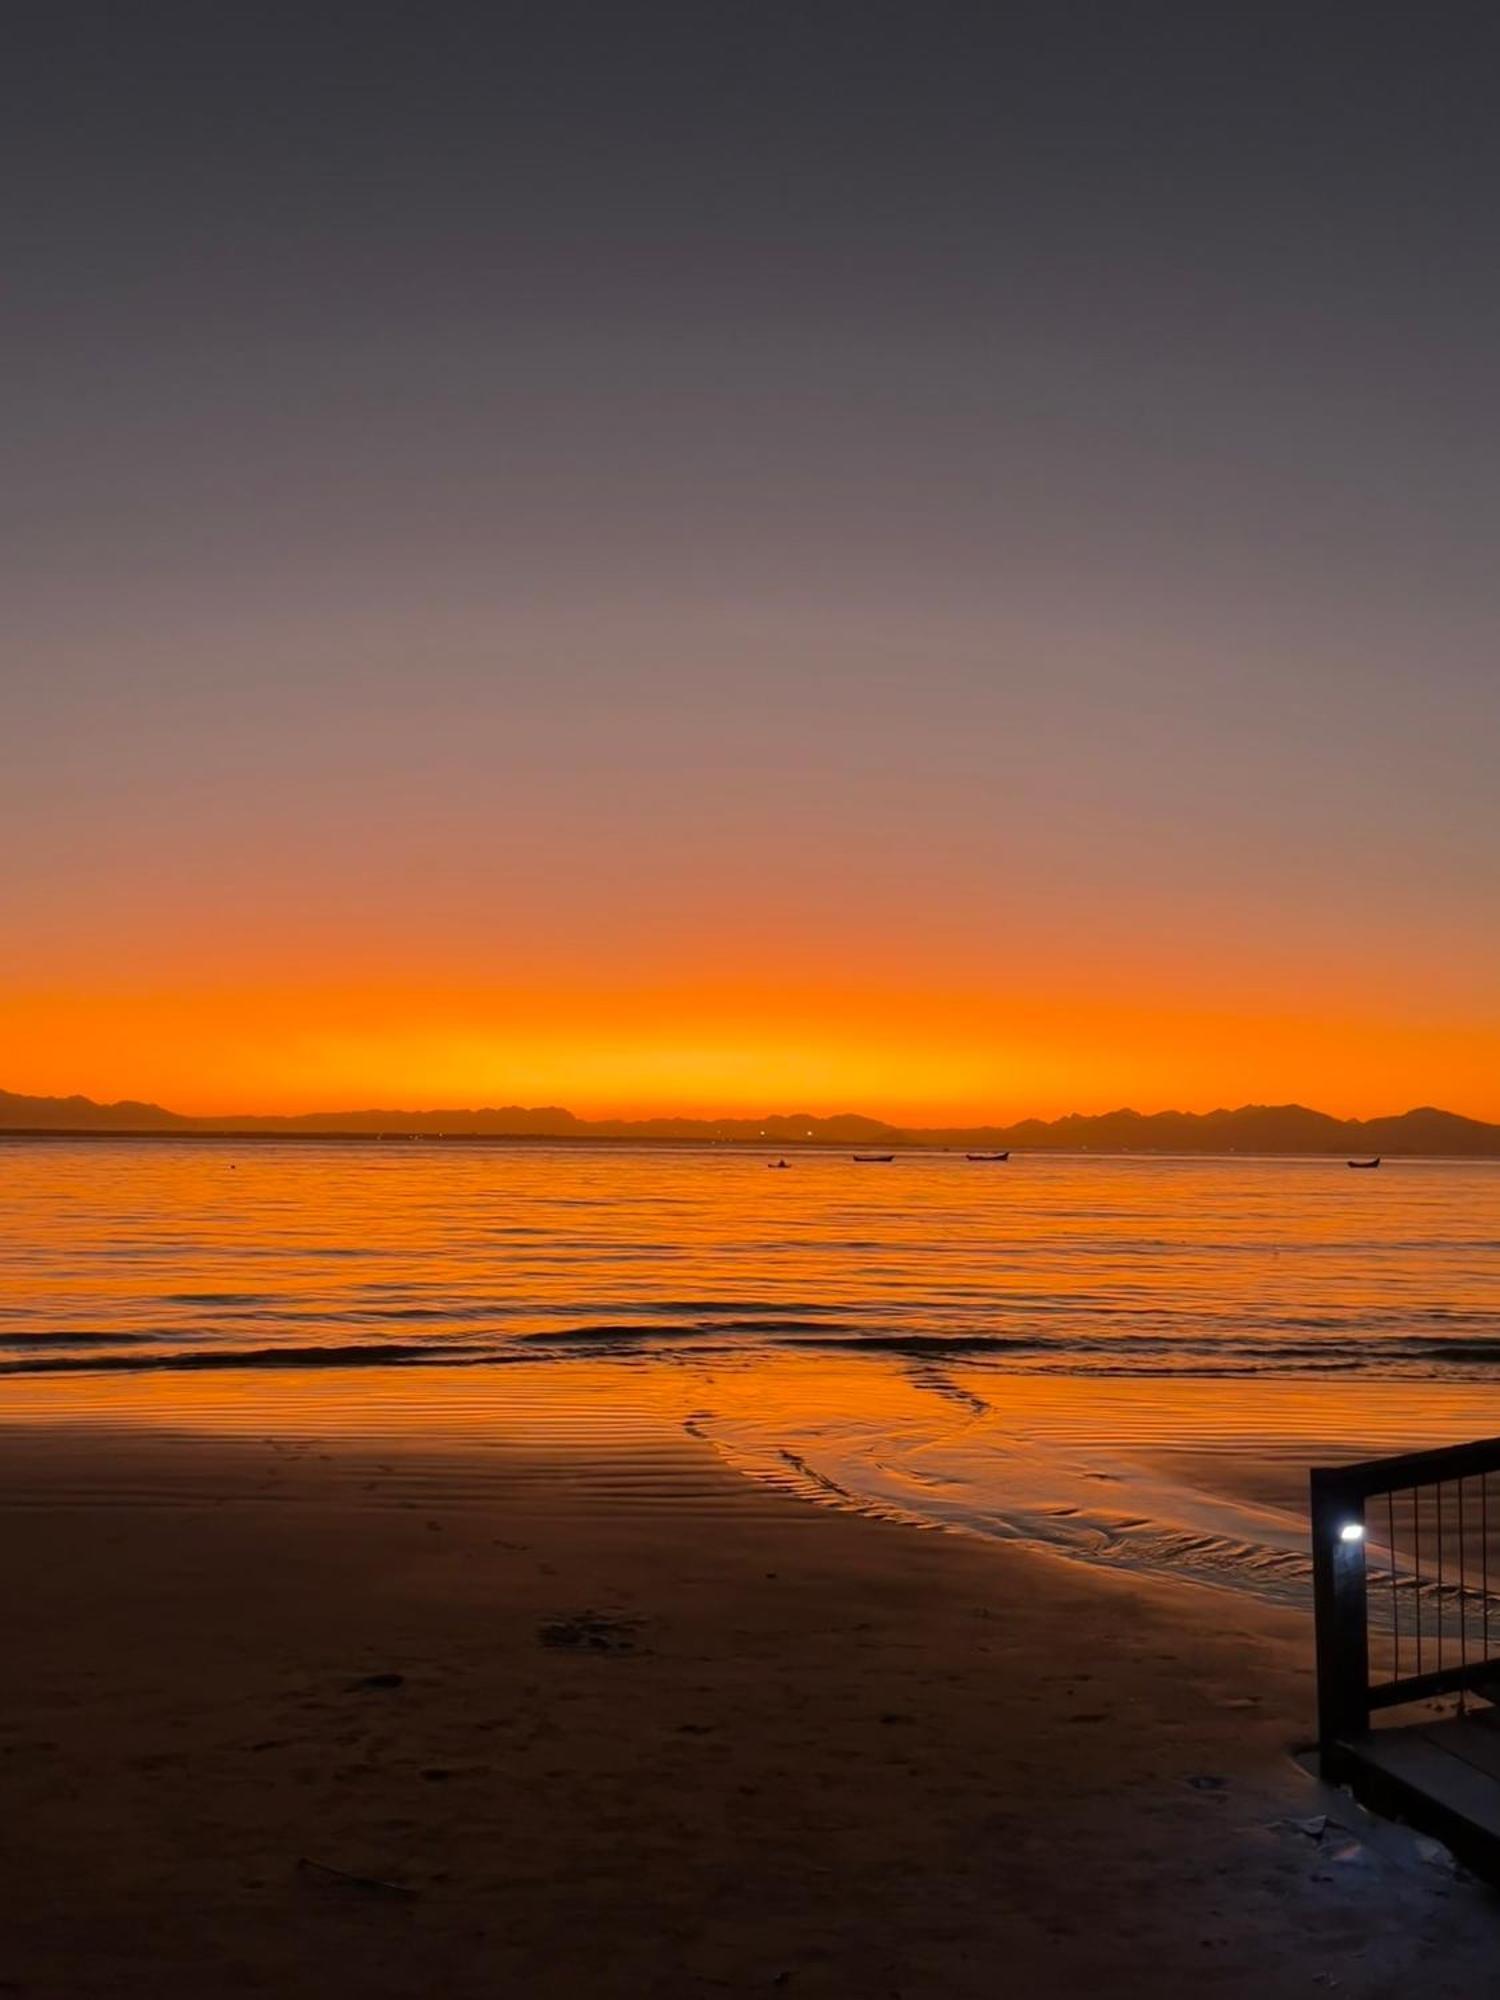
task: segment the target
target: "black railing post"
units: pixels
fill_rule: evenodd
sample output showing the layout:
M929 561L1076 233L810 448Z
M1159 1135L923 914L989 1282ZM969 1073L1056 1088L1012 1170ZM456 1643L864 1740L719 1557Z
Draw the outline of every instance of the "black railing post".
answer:
M1310 1511L1312 1536L1319 1743L1325 1759L1325 1774L1340 1742L1365 1733L1370 1725L1364 1494L1350 1491L1337 1468L1315 1468L1310 1475Z

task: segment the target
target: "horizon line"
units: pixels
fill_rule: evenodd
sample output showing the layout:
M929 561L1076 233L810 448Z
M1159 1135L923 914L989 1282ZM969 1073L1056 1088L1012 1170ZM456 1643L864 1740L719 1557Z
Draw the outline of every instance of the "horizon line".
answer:
M100 1101L80 1092L59 1094L15 1091L0 1086L0 1110L8 1103L111 1115L137 1111L207 1129L217 1123L295 1124L377 1118L426 1120L447 1117L463 1120L511 1116L558 1119L581 1127L675 1125L710 1127L807 1122L810 1126L858 1122L896 1132L1004 1131L1027 1125L1047 1127L1117 1118L1206 1120L1255 1114L1299 1115L1349 1127L1386 1124L1428 1115L1496 1131L1500 1124L1427 1102L1398 1111L1354 1116L1325 1111L1297 1100L1222 1102L1205 1111L1186 1110L1173 1104L1144 1112L1131 1104L1115 1104L1098 1111L1071 1110L1049 1116L1040 1113L909 1119L858 1110L670 1111L580 1114L563 1104L482 1103L414 1106L374 1104L307 1110L181 1112L150 1099L124 1097Z

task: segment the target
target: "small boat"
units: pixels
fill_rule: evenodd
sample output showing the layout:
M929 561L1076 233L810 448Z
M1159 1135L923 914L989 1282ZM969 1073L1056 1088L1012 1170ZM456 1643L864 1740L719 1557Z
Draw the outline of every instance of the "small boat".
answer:
M773 1170L784 1170L788 1169L788 1162L783 1158L766 1162L768 1169Z
M1371 1170L1379 1168L1382 1163L1381 1157L1377 1156L1368 1160L1349 1160L1345 1163L1350 1169L1359 1170Z
M857 1163L891 1163L894 1159L894 1154L888 1154L852 1155L853 1160Z
M972 1163L999 1163L1008 1162L1011 1153L1007 1150L993 1153L968 1153L965 1158Z

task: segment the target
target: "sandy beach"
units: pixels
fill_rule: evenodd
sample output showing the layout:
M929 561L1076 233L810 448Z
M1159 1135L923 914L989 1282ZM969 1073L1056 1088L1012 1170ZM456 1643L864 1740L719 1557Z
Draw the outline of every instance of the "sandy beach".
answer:
M1311 1726L1308 1620L1223 1591L1097 1573L1040 1553L819 1508L737 1476L701 1443L646 1420L626 1445L462 1447L286 1434L208 1436L98 1420L23 1422L4 1432L0 1756L4 1787L0 1992L39 1996L691 1994L1295 1993L1396 1994L1474 1995L1492 1978L1496 1916L1490 1896L1308 1778L1290 1756Z

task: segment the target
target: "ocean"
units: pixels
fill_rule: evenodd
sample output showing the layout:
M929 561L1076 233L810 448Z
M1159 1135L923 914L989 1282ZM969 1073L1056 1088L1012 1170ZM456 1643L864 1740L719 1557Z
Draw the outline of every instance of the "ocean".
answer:
M794 1496L932 1526L1041 1542L1065 1555L1300 1599L1307 1589L1302 1499L1308 1463L1500 1432L1500 1164L1392 1159L1378 1173L1351 1173L1341 1160L1018 1154L1004 1165L921 1151L872 1165L829 1150L794 1151L781 1173L758 1150L516 1142L0 1139L0 1413L15 1421L136 1423L307 1434L354 1430L436 1448L538 1440L572 1451L665 1424Z

